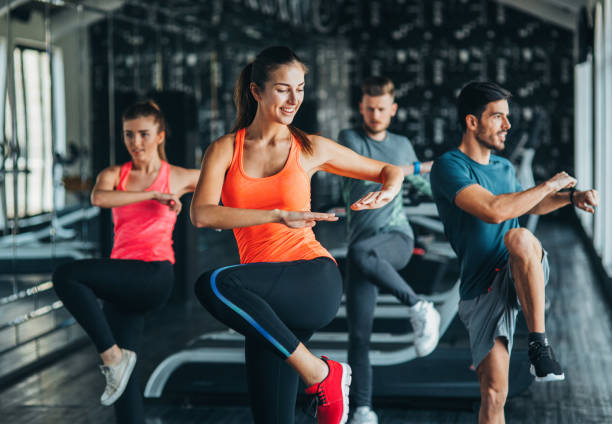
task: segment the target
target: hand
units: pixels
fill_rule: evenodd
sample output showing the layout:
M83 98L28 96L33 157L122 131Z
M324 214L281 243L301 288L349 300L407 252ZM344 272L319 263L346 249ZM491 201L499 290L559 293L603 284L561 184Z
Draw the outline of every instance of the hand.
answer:
M177 195L171 193L167 193L155 192L154 200L155 200L162 204L169 206L171 211L175 211L178 216L182 208L182 204L179 199Z
M548 180L546 183L550 185L554 192L556 192L562 189L567 189L576 186L576 179L571 176L565 172L560 172Z
M573 196L574 204L578 208L590 213L594 213L594 209L599 203L599 195L597 191L593 189L585 191L576 191Z
M375 209L383 207L387 204L394 198L396 194L389 190L382 190L368 193L358 200L352 204L350 208L357 211L360 210Z
M298 228L311 227L315 226L317 221L336 221L339 219L332 213L307 212L293 211L288 211L280 210L280 223L281 223L291 228Z

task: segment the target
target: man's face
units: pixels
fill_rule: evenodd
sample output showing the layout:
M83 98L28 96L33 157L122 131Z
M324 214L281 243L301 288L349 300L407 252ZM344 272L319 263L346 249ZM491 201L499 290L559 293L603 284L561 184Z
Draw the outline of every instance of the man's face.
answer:
M488 103L486 108L478 122L475 129L475 138L481 145L490 149L500 151L504 149L507 132L511 126L508 119L509 113L509 109L507 100L501 100Z
M367 95L363 95L362 100L359 105L359 110L363 118L365 130L371 135L375 135L385 131L389 127L391 119L396 114L397 106L392 96L388 94L377 96L371 96Z

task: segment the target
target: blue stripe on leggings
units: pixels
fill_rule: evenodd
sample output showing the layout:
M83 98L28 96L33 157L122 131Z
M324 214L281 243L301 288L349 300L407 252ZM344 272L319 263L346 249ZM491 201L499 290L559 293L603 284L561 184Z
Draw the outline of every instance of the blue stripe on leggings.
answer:
M279 342L262 327L247 313L222 295L218 290L216 284L216 278L221 271L232 268L244 265L242 264L238 265L232 265L220 268L213 272L210 279L212 290L219 299L249 323L258 331L275 347L284 355L289 358L290 354Z

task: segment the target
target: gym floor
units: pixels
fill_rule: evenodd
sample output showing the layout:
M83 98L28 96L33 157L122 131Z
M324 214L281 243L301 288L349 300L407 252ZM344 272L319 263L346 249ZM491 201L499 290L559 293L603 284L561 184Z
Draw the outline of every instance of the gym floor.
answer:
M534 382L530 388L519 396L509 399L506 406L507 421L511 423L612 423L612 356L610 352L612 337L612 314L607 300L603 297L595 274L576 231L569 226L553 219L540 221L537 233L550 255L551 271L551 283L546 291L551 303L547 316L547 332L557 355L565 369L566 378L564 382L539 384ZM92 423L113 423L112 409L100 406L98 399L103 389L103 378L97 368L98 358L92 345L88 345L51 366L0 392L0 412L3 422L15 424ZM182 305L168 305L147 322L145 345L149 350L140 357L143 373L143 388L149 374L159 362L179 346L202 333L221 328L195 301ZM184 401L170 403L162 401L146 402L147 424L223 423L252 423L248 407L243 403L237 406L216 406ZM424 409L409 409L400 405L376 408L380 423L473 423L477 421L476 407L457 409L443 400L437 404L429 401ZM296 423L315 423L313 419L298 409ZM166 339L172 340L171 346L162 342Z

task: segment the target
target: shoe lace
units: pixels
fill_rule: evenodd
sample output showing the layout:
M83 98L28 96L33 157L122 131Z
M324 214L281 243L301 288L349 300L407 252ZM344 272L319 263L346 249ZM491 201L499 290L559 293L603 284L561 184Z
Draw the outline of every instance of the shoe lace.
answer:
M106 366L100 366L100 369L106 380L106 385L113 389L115 389L117 386L114 376L114 375L110 367Z
M543 345L536 342L532 342L529 351L529 355L532 360L537 361L543 358L547 358L554 359L554 355L552 349L549 345Z
M316 418L319 406L323 406L327 405L327 401L325 391L320 385L317 392L311 396L311 400L305 407L303 410L305 413L313 418Z

